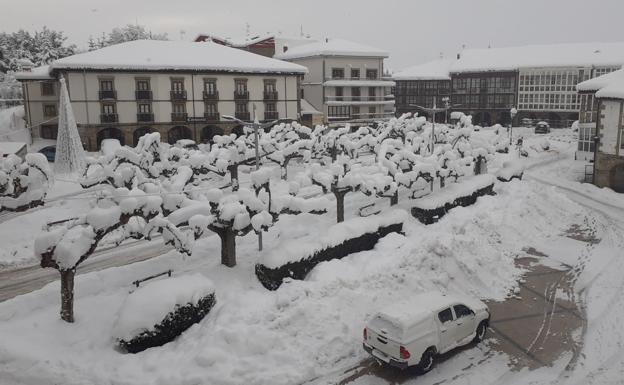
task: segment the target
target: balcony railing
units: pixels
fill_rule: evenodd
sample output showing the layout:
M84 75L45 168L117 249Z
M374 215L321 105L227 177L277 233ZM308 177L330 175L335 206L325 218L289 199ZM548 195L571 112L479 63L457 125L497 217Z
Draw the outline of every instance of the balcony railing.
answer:
M106 114L100 114L100 117L101 123L114 123L118 122L118 114L114 113L110 113Z
M247 91L234 91L234 99L237 100L249 100L249 92Z
M152 100L152 91L150 90L138 90L136 91L135 92L135 96L136 100Z
M204 118L205 116L206 121L213 122L221 120L220 119L220 117L219 113L204 113Z
M171 91L170 92L170 96L171 100L186 100L187 98L187 94L186 90L180 90L182 91L177 90L173 90Z
M326 96L326 101L361 101L380 102L389 100L393 100L391 96L385 96L380 95L372 96L346 96Z
M152 113L137 113L137 122L153 122L154 120L154 114Z
M276 91L264 91L264 100L278 100L278 92Z
M186 122L187 120L188 114L186 113L177 113L173 112L175 113L171 113L171 121L174 122Z
M250 113L248 112L236 112L235 115L236 118L245 121L249 121L250 119Z
M276 111L265 111L264 114L264 120L275 120L279 119L279 113Z
M111 99L115 99L117 98L116 91L112 90L100 90L99 93L99 98L100 100Z
M206 100L217 100L219 99L219 95L218 91L209 92L204 90L203 93L203 99Z

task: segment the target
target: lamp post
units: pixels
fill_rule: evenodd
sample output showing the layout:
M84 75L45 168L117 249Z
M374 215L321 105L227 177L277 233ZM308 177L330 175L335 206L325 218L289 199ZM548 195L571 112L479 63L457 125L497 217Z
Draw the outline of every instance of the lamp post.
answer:
M450 107L450 98L447 96L446 96L442 98L442 100L446 108L445 111L445 124L448 124L448 111Z
M227 115L222 115L223 119L237 122L244 126L253 128L254 132L255 158L255 162L256 170L258 170L260 166L259 145L259 130L271 127L276 124L280 120L276 120L269 122L261 124L258 119L256 113L256 106L254 102L253 107L253 122L246 122L233 116ZM262 232L258 232L258 248L261 252L263 248L262 241Z
M511 119L509 129L509 142L510 148L512 145L512 134L514 117L515 117L517 113L517 109L514 107L513 106L510 110L510 115Z

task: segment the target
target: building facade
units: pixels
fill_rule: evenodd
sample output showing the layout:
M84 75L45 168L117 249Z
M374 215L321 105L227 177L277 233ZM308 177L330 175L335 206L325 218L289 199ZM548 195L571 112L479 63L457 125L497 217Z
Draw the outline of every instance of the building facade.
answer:
M309 69L301 84L301 97L316 109L324 114L324 123L331 125L340 124L348 122L357 125L370 124L377 121L386 119L394 115L394 99L389 90L395 85L393 81L383 78L384 68L384 59L388 57L387 53L374 48L339 39L327 39L323 41L304 45L290 49L285 53L276 55L276 58L299 64Z
M424 111L419 107L432 108L435 100L436 106L442 106L449 101L450 104L451 80L449 73L449 67L452 62L449 60L440 59L420 65L408 68L393 75L393 79L396 83L394 95L395 95L395 103L396 115L399 116L405 113L418 113L419 115L429 117L427 112Z
M173 144L180 139L191 139L197 142L209 142L214 135L242 131L241 125L223 117L231 116L244 121L254 120L269 121L281 119L298 120L300 111L299 84L306 68L212 43L196 43L140 41L108 47L103 49L58 60L47 69L48 79L34 79L32 74L24 73L17 78L23 82L28 126L33 128L33 137L56 138L56 121L47 119L55 115L58 102L58 80L62 75L66 81L80 135L86 150L98 150L103 139L114 138L127 145L135 146L140 136L150 132L160 132L162 140ZM163 57L153 57L148 66L142 64L145 53L159 51ZM170 58L183 58L193 56L193 63L172 62Z

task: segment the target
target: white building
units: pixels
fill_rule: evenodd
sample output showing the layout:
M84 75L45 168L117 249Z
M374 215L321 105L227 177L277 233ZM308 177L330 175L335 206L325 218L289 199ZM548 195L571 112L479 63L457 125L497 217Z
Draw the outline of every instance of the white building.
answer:
M216 134L228 133L238 128L236 124L222 118L226 114L245 120L254 119L254 111L260 121L283 119L298 120L300 111L299 84L306 71L305 67L209 42L203 43L144 40L124 43L54 61L50 66L19 74L17 78L23 83L28 126L33 127L33 137L56 138L55 120L58 97L58 78L63 75L67 81L71 101L85 149L96 150L103 139L114 138L133 146L144 133L159 131L164 141L174 142L180 139L192 139L198 142L208 141Z
M580 121L580 136L592 135L588 138L583 138L593 141L596 135L598 145L597 150L593 155L595 160L594 164L593 181L598 187L608 187L618 192L624 192L624 70L620 70L580 83L577 88L583 99L581 104Z
M388 57L387 53L376 48L340 39L326 39L318 42L297 46L274 56L277 58L299 64L309 69L301 84L301 97L316 109L324 114L326 123L331 124L350 122L356 124L367 124L394 116L394 101L390 91L395 82L383 79L384 67L384 59Z

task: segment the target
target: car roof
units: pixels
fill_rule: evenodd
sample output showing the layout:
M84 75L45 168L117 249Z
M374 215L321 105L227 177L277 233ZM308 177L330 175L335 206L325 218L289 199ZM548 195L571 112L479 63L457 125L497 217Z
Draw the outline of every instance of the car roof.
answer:
M386 307L379 311L378 316L386 319L398 326L405 329L413 326L421 322L428 317L455 304L461 303L465 303L464 299L457 296L446 294L439 292L427 292L415 295L405 300L398 302Z

